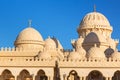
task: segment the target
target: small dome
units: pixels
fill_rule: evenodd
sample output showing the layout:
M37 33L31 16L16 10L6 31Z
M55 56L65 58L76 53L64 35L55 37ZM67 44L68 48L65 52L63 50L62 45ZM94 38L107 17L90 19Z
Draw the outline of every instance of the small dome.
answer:
M15 46L19 45L20 44L42 44L43 40L43 39L40 33L36 30L33 28L29 27L25 29L21 32L20 33L17 37L15 42Z
M95 46L89 49L87 55L88 58L94 58L92 59L97 58L106 58L104 52L100 49L102 48L96 47L96 44Z
M76 51L74 51L70 53L69 58L70 59L74 60L78 60L83 58L83 55L85 58L84 52L80 53ZM83 54L82 55L82 53L83 53Z
M107 48L104 52L107 58L109 58L114 52L114 48L113 50L110 46L109 48Z
M98 32L90 32L85 38L84 42L85 44L90 43L99 43L106 42L106 40L103 35Z
M94 28L94 26L101 28L106 28L111 29L110 24L107 18L102 14L98 12L90 12L92 13L88 13L82 20L80 24L80 28Z
M120 53L116 50L111 56L111 58L116 59L120 59Z
M60 49L64 49L63 48L61 44L60 41L53 37L52 39L54 40L56 44L56 48Z
M47 37L49 38L45 40L45 47L48 51L48 49L52 50L50 49L57 49L55 48L59 49L63 49L62 45L60 44L59 40L55 39L57 38L53 38Z
M54 40L52 38L48 37L45 41L45 47L47 50L50 49L56 49L56 44Z
M47 52L44 52L40 53L40 59L51 59L51 55Z

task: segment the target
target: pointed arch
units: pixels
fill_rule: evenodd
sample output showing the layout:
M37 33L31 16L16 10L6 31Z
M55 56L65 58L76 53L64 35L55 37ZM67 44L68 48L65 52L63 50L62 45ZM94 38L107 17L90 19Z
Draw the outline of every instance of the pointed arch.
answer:
M21 71L18 76L18 80L32 80L32 77L29 72L25 69Z
M0 77L0 80L7 80L14 79L14 76L12 74L10 70L6 69L2 72L2 73Z
M80 80L78 75L76 71L75 70L71 70L73 71L70 71L69 76L68 74L67 80Z
M112 78L112 80L120 80L120 71L118 69L114 74Z
M94 70L90 72L87 77L87 80L105 80L105 78L101 72L97 70Z
M46 75L44 70L40 69L37 73L35 80L48 80L48 77Z

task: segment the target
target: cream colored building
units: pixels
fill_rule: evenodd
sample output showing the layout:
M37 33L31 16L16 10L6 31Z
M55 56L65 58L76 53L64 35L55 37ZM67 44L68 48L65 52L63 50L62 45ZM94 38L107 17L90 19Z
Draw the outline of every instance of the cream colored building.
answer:
M104 15L98 12L94 11L94 12L89 13L84 16L77 30L78 34L79 34L79 38L71 41L73 48L73 50L64 50L58 39L53 38L49 37L45 40L43 39L41 34L36 30L33 27L29 26L25 29L19 33L14 43L15 47L16 48L1 48L0 53L0 80L120 80L120 52L118 52L117 48L116 48L119 42L118 40L115 40L111 38L111 34L113 30L113 29L108 20Z

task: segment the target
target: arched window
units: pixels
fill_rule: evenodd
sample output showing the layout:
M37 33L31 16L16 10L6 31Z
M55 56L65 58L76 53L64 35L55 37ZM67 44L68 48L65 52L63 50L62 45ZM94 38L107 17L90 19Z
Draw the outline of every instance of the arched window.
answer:
M76 71L74 70L73 70L69 73L69 77L68 75L67 80L80 80L78 75Z
M0 80L10 80L14 79L14 77L10 71L6 69L6 70L3 71L1 75Z
M105 78L102 74L102 73L96 70L95 70L91 72L90 72L88 76L87 75L87 80L105 80Z
M48 80L48 78L43 70L39 70L36 76L36 79L34 80Z
M22 70L19 75L18 78L18 80L32 80L32 76L30 74L27 70Z
M120 71L116 71L114 74L114 77L113 75L112 80L120 80Z

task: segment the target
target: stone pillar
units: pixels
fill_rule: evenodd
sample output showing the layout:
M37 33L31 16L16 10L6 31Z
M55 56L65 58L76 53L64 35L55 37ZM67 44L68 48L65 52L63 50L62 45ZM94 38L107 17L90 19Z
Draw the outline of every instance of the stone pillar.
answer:
M105 80L109 80L109 77L105 77Z
M32 75L33 80L35 80L35 75Z
M60 80L67 80L67 78L66 73L65 75L64 73L62 78L64 78Z
M81 76L80 79L81 80L84 78Z
M54 77L52 76L51 75L49 79L51 80L54 80Z
M86 80L86 76L85 77L84 75L83 80Z
M109 77L109 80L112 80L112 77Z
M47 75L48 80L51 80L49 75L48 77Z
M15 75L14 78L14 80L17 80L17 75Z

